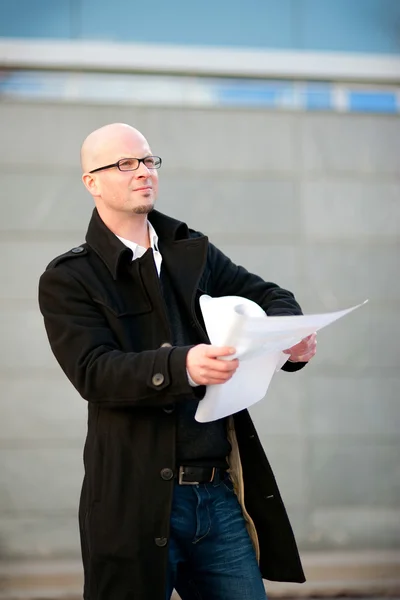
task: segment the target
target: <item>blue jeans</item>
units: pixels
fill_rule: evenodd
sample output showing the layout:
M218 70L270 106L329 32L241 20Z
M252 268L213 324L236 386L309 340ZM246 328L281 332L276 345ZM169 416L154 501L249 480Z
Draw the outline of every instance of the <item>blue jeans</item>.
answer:
M171 517L171 525L166 600L170 599L174 587L183 600L266 600L267 597L251 540L248 534L240 505L234 492L232 482L228 478L217 484L212 483L186 486L175 485Z

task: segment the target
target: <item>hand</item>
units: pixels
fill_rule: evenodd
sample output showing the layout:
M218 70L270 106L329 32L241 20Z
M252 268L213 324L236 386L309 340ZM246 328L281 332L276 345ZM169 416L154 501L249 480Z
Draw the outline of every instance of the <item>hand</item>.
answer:
M204 344L199 344L189 350L186 360L186 367L189 374L193 381L200 385L211 385L224 383L232 377L238 367L239 363L238 359L230 360L219 360L218 357L228 357L235 353L236 349L229 347L220 347Z
M315 355L317 342L316 337L316 333L313 333L294 346L284 351L284 353L289 354L289 360L292 362L307 362Z

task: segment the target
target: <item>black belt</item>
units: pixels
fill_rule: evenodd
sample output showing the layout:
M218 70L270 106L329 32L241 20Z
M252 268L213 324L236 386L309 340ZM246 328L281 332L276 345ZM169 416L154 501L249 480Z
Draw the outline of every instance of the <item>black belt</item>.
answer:
M177 471L177 477L179 485L194 485L202 483L218 483L226 477L227 473L226 469L213 467L182 466L180 466Z

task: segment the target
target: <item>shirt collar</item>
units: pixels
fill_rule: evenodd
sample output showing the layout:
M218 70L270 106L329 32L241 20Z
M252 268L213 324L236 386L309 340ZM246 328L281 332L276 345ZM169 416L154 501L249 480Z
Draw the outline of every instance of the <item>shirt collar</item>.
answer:
M140 246L136 243L132 241L117 235L116 237L127 247L132 250L133 255L132 260L138 259L138 247L145 251L144 247ZM152 224L148 220L148 230L149 234L150 246L153 250L153 252L158 252L158 236Z

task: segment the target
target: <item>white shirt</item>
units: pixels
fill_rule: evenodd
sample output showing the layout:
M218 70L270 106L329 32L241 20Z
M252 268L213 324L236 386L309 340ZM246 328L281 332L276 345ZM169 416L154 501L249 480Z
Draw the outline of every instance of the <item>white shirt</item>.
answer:
M153 250L153 254L156 267L159 277L161 270L162 256L158 249L158 237L151 223L148 221L148 231L149 235L150 245ZM132 250L133 254L132 261L143 256L147 250L145 247L139 245L134 242L121 237L117 236L120 241L127 247Z
M149 235L150 245L153 250L153 255L156 268L159 276L161 272L162 256L158 248L158 236L152 224L148 220L148 231ZM131 241L121 237L117 236L120 241L126 246L131 249L133 254L132 261L143 256L147 250L147 249ZM187 371L188 380L190 385L193 387L197 387L199 384L195 383L192 379Z

